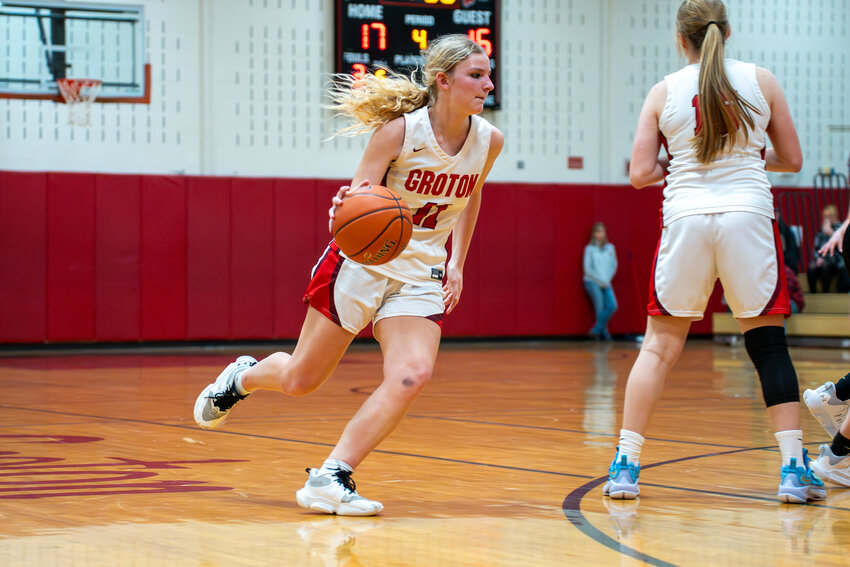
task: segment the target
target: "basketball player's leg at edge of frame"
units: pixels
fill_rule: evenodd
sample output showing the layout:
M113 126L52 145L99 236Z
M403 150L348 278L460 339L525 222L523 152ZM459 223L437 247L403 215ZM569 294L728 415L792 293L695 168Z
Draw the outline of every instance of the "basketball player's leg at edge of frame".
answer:
M816 389L807 389L803 395L803 400L811 413L833 439L831 444L822 444L819 448L819 455L812 464L812 469L822 478L836 484L850 488L850 416L847 411L850 406L850 372L846 375L835 382L828 381ZM844 267L850 274L850 231L846 230L850 222L850 210L848 217L826 246L822 253L831 254L835 253L835 248L839 248L844 257ZM841 241L841 246L836 245Z

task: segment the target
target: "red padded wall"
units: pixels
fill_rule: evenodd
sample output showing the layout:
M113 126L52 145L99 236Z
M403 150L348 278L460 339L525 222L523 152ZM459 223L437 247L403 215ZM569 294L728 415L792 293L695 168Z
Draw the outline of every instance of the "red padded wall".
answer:
M141 192L141 325L140 340L185 340L187 336L187 227L186 177L142 176ZM227 309L222 305L210 305L208 309Z
M46 340L59 342L95 340L95 176L91 174L63 173L49 173L48 177L47 194L47 331Z
M0 342L43 342L47 336L47 173L0 172Z
M231 329L232 337L249 338L262 338L274 336L274 300L276 287L274 266L275 254L275 208L274 181L270 179L242 179L233 179L231 198Z
M231 234L230 217L232 182L231 178L196 177L187 179L187 338L194 340L211 339L226 340L231 338L230 326L231 282L230 278Z
M114 341L132 341L140 339L141 328L141 177L129 175L113 175L95 177L95 338L109 337Z
M297 338L306 308L300 301L312 267L328 242L327 208L340 183L332 180L0 172L0 342L161 341ZM462 302L444 324L445 336L514 336L583 335L592 324L592 311L582 283L582 255L593 221L603 221L618 252L619 268L613 284L620 306L609 326L614 333L643 333L650 265L659 233L660 188L637 191L630 187L488 183L465 269ZM710 333L710 318L694 325L694 332ZM710 310L719 308L719 295L713 296Z
M313 266L330 240L327 225L327 211L331 197L338 188L338 184L308 179L277 179L275 183L275 211L277 220L274 238L276 243L274 260L275 280L275 295L273 308L276 314L274 335L281 337L297 337L307 309L301 300Z

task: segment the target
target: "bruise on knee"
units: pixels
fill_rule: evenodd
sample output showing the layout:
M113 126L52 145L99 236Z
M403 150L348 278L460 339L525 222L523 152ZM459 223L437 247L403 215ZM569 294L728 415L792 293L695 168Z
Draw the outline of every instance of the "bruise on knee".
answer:
M407 377L406 377L402 380L402 384L406 387L411 387L415 386L416 382L413 378Z

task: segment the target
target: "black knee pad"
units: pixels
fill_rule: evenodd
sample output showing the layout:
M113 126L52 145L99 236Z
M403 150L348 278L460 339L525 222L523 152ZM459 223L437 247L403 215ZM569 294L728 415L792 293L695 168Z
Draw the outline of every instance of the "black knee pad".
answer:
M767 407L789 402L799 402L800 397L797 376L789 355L784 327L772 326L766 326L753 329L744 333L745 346L748 354L753 362L761 382L763 397Z

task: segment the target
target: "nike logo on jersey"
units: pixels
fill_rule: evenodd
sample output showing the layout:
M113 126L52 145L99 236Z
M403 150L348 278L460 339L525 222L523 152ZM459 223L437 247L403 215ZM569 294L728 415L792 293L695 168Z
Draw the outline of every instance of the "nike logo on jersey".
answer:
M421 151L425 149L425 147L415 148L415 146L412 150L414 153L417 152Z

